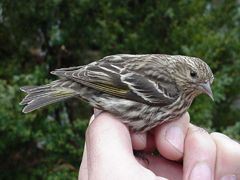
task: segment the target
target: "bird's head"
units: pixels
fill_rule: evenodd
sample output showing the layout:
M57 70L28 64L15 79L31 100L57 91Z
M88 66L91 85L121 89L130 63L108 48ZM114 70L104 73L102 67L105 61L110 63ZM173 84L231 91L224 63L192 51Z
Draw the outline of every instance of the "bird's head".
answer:
M176 59L174 75L176 83L185 94L193 99L193 98L202 93L203 93L207 94L213 101L213 96L211 88L211 85L213 81L214 77L212 72L210 68L205 62L198 58L192 57L182 56L178 56L178 58L173 58Z

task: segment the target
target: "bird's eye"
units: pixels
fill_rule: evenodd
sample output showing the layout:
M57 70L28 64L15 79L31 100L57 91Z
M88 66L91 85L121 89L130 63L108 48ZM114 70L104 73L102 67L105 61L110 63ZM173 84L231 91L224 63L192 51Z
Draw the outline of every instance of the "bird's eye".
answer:
M192 78L196 78L197 77L197 73L194 71L190 71L190 75Z

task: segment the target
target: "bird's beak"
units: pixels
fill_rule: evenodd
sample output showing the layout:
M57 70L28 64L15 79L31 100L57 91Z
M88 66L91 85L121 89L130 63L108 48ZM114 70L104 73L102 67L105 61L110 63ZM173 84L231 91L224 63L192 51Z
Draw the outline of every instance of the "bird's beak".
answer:
M210 82L208 81L205 83L201 83L199 86L199 87L202 92L206 94L214 101L213 94L210 86Z

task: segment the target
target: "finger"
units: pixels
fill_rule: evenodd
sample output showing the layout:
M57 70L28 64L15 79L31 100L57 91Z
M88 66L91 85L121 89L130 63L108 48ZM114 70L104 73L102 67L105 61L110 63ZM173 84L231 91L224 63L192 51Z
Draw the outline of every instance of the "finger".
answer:
M151 131L147 133L147 141L146 146L144 150L144 152L148 152L148 153L152 152L156 149L155 140L155 139L154 135Z
M184 178L182 179L193 180L198 180L202 179L206 180L210 180L214 179L214 172L216 152L216 146L210 135L204 130L192 125L190 125L185 141L183 168L183 172L184 172L183 176Z
M87 151L86 142L84 146L84 151L82 157L82 161L80 165L79 174L79 175L78 179L81 180L86 180L88 179L88 175L87 162ZM89 122L90 125L93 120L94 120L95 116L95 115L92 115ZM95 110L94 113L95 114Z
M146 133L131 133L130 132L132 141L133 149L136 150L142 150L147 153L153 152L156 148L155 144L155 140L153 139L155 139L154 134L150 131Z
M109 114L105 112L103 112L95 118L95 119L91 124L87 130L86 137L87 150L88 170L89 174L88 175L89 179L95 179L98 177L90 177L93 175L97 175L101 174L102 176L109 174L109 170L117 169L120 173L119 168L123 168L130 169L133 164L137 162L134 157L132 151L132 147L130 135L127 127L116 118Z
M185 136L186 136L189 125L189 114L185 113L182 117L177 120L160 125L162 126L157 126L154 130L155 136L155 140L156 146L161 155L170 160L178 160L182 158L183 156L183 152Z
M80 165L79 175L78 179L81 180L88 180L88 175L87 160L87 149L86 144L85 142L83 155L82 157L82 161Z
M136 150L142 150L146 148L147 144L147 135L146 133L142 133L130 132L132 144L133 149Z
M211 135L215 142L217 147L217 156L215 173L215 177L216 179L227 180L235 180L240 179L240 144L236 142L224 135L220 133L212 133Z
M147 168L153 172L158 176L167 178L168 179L172 179L177 180L182 179L183 172L182 171L182 165L179 163L172 161L167 160L164 158L160 156L157 156L149 155L145 157L148 159L148 163L146 164L146 168Z

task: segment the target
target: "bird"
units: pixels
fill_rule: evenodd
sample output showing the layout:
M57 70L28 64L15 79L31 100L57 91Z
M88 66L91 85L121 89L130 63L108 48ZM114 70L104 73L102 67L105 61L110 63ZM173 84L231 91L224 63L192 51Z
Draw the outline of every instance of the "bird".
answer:
M72 98L78 98L89 103L92 107L111 113L117 117L130 128L134 131L139 132L145 132L162 123L175 120L181 117L189 108L196 97L201 94L207 94L213 101L213 94L211 89L211 85L214 79L212 71L208 64L199 58L180 55L154 54L117 54L103 57L102 59L90 63L86 65L80 66L57 69L50 73L60 78L47 84L40 86L26 86L19 88L27 94L20 104L25 106L22 112L27 113L50 104Z

